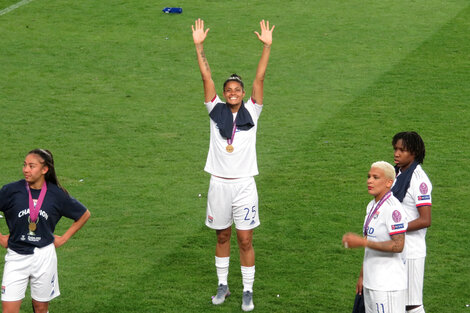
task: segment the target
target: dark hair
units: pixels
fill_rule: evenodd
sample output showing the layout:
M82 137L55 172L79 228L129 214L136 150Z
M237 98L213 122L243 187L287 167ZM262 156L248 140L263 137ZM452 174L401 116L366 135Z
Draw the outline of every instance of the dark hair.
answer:
M392 146L395 146L398 140L402 140L403 147L413 155L416 162L423 164L425 156L425 147L424 143L422 139L418 133L413 131L409 131L407 132L400 132L396 134L393 138L392 142Z
M43 160L42 164L48 167L48 171L45 175L45 180L56 185L61 189L67 194L68 194L68 192L65 188L61 186L58 180L55 170L53 157L52 153L48 150L44 149L33 149L35 150L31 150L28 154L34 154L38 155Z
M241 77L238 75L234 73L224 82L223 89L225 92L225 88L228 82L233 81L235 81L241 84L242 90L244 90L244 84Z

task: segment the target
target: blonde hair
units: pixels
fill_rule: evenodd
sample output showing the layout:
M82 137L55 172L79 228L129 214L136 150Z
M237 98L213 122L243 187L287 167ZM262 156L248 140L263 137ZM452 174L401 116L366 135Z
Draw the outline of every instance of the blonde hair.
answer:
M380 161L373 163L371 166L371 168L378 168L383 170L386 178L388 178L394 180L396 176L395 169L391 164L385 161Z

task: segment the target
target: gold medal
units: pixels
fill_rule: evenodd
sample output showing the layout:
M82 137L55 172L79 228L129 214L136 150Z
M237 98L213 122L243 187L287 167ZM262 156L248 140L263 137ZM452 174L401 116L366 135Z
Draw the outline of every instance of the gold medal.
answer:
M230 144L226 146L226 150L227 152L232 153L234 151L234 147Z
M33 232L35 231L37 227L36 223L32 222L30 222L29 225L29 229L32 233Z

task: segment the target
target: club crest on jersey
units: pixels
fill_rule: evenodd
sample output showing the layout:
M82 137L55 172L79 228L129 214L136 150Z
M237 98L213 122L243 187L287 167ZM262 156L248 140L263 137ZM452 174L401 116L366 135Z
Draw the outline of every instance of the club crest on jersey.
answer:
M422 184L421 182L419 189L422 195L423 194L427 194L428 192L428 187L426 183L424 181Z
M213 223L213 217L209 215L208 216L208 221L209 223Z
M428 195L420 195L422 196L418 196L418 200L420 201L423 200L430 200L430 196Z
M6 287L4 286L0 287L2 288L2 294L5 294L6 290Z
M392 217L393 221L397 223L400 222L402 217L400 212L397 210L396 210L392 213Z
M377 219L379 217L380 211L377 211L373 218L373 219Z

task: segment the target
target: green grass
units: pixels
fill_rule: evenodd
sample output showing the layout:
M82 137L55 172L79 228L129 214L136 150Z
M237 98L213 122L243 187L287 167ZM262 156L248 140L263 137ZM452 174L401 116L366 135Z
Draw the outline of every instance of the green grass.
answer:
M203 92L191 35L191 24L200 16L211 29L204 47L219 91L223 80L234 71L244 77L249 92L262 47L253 33L262 17L275 23L274 42L265 85L265 104L258 133L258 156L260 175L256 178L260 197L261 226L255 231L256 268L255 295L256 312L350 312L363 252L341 249L340 243L343 232L360 231L368 195L364 185L369 164L378 160L392 161L391 137L400 130L418 130L425 140L427 151L424 167L433 183L433 226L429 229L424 300L427 312L466 312L465 304L470 302L468 290L468 194L466 186L470 178L469 123L470 83L470 7L466 1L300 1L183 1L168 3L145 1L36 0L0 17L0 146L2 150L0 185L21 178L21 165L26 152L36 147L46 147L54 153L58 175L64 186L90 209L92 216L86 227L58 251L62 295L51 303L51 312L240 312L241 287L238 250L233 242L229 281L232 295L223 306L214 307L209 303L217 283L214 266L215 234L203 225L209 176L203 170L208 147L208 116L203 104ZM183 6L182 15L162 14L164 6ZM56 229L60 235L71 223L64 219ZM0 10L16 2L0 0ZM31 312L28 296L21 312Z

